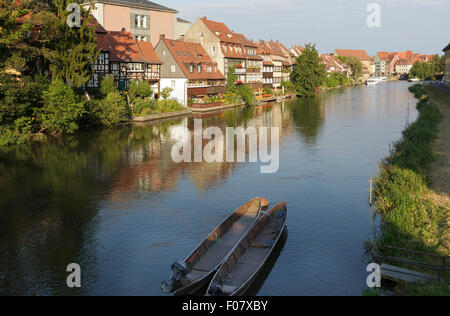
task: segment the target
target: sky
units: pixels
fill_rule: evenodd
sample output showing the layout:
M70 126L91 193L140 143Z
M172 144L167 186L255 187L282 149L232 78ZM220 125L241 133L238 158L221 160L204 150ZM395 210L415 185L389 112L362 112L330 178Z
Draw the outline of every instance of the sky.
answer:
M443 54L442 49L450 43L450 0L154 0L152 1L179 11L178 17L194 22L197 18L206 16L208 19L225 23L231 30L245 35L252 40L278 40L288 47L310 43L315 43L320 53L331 53L336 49L364 49L371 55L375 55L379 51L401 51L412 50L417 53L430 54ZM372 11L368 12L368 5L378 3L380 10L380 27L368 27L367 20Z

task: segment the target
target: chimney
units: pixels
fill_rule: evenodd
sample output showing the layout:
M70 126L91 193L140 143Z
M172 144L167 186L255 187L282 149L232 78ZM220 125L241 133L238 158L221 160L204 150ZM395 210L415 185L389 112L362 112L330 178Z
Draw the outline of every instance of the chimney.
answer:
M160 40L165 40L165 34L160 34Z

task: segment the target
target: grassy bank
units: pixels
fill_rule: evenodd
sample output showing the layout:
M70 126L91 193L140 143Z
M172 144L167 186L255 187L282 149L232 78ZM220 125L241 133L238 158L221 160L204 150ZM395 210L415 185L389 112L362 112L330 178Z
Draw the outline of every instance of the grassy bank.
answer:
M382 218L382 230L376 238L376 246L385 245L416 250L439 255L448 256L450 252L450 234L449 230L450 212L450 207L446 200L441 199L430 187L430 165L434 157L432 146L436 138L443 115L434 101L428 97L431 87L417 85L409 88L419 100L417 107L420 113L416 122L407 127L403 134L403 138L395 144L390 156L383 161L380 166L381 172L376 178L374 191L376 199L376 207ZM432 282L426 285L412 284L398 284L394 293L402 295L449 295L449 278L447 274L442 285ZM419 255L415 255L407 259L436 264L442 264L433 259ZM404 255L390 251L387 255L397 257L404 257ZM377 247L373 248L374 254L380 254ZM429 269L421 271L431 273ZM412 266L416 270L420 270Z

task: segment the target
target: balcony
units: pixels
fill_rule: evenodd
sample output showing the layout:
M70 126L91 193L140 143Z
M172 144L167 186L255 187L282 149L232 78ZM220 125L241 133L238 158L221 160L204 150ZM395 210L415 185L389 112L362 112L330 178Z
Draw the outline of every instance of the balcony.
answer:
M246 74L246 69L244 68L236 68L234 74L239 74L237 75Z
M220 86L213 86L193 87L188 87L187 91L188 97L188 98L192 98L197 96L201 96L212 95L221 94L225 93L226 89L224 84Z
M247 73L261 73L261 68L251 67L252 68L247 68Z

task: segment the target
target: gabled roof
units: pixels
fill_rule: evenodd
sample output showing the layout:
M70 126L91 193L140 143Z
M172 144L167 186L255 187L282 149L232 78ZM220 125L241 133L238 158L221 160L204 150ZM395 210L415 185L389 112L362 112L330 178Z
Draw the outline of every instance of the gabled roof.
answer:
M273 52L271 48L267 46L265 42L262 40L260 40L259 43L258 54L261 55L269 55L273 54Z
M327 70L332 71L331 68L332 67L336 68L335 69L334 71L336 71L339 69L344 70L344 68L349 68L349 66L337 58L333 55L325 54L321 54L320 56L323 62L327 68Z
M450 49L450 43L442 50L445 52L449 51Z
M271 49L272 50L274 55L276 55L284 57L290 57L283 51L283 47L282 44L277 41L278 42L275 42L271 40L270 42L266 42L266 46L267 44Z
M225 78L222 73L218 70L217 63L211 60L204 48L198 43L188 42L177 40L173 40L162 38L161 41L163 41L166 46L187 78L192 80L199 79L209 79L224 80ZM211 66L211 72L208 72L204 67L199 75L197 71L197 66L200 65ZM189 69L190 65L194 65L194 71L192 74Z
M167 12L174 13L178 13L178 11L164 6L156 3L145 0L94 0L93 3L102 3L117 4L129 7L138 8L151 9L151 10ZM84 1L84 3L89 3L89 1Z
M355 57L363 61L369 61L370 59L369 55L367 54L365 50L359 50L341 49L335 49L336 53L340 56L348 57L351 56Z
M201 19L206 26L207 26L209 30L213 32L222 42L238 44L242 44L234 35L233 33L224 23L212 21L209 20L205 17L201 18Z
M110 30L103 40L98 37L97 42L99 46L101 45L105 50L109 47L111 61L134 62L157 64L161 64L160 60L154 51L152 44L149 42L136 41L132 34L124 31L118 32Z
M389 56L389 52L378 52L377 54L381 60L384 60L388 58Z

